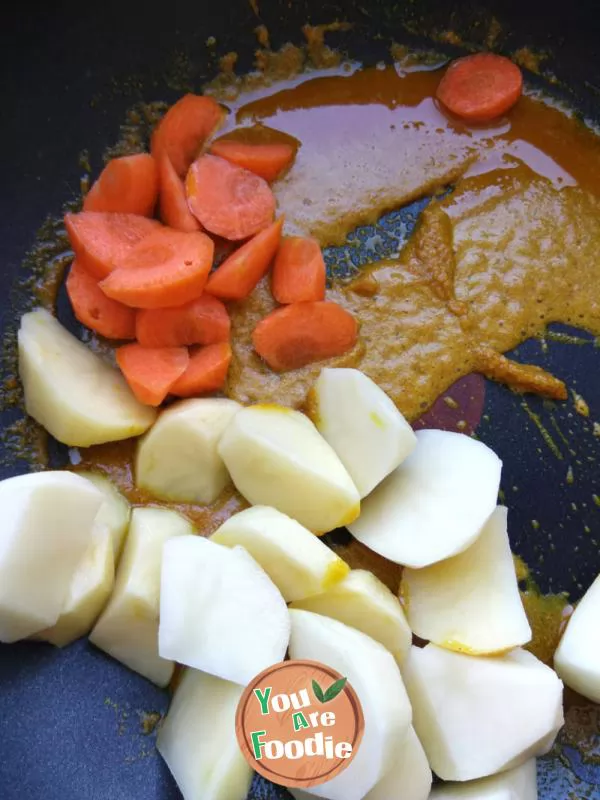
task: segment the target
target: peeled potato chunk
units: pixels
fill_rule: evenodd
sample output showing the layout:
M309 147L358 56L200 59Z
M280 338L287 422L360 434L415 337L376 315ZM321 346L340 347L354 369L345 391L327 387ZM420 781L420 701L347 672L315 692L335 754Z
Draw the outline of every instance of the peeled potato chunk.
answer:
M520 596L507 531L507 508L498 506L486 523L479 537L467 550L449 559L418 570L405 569L402 576L401 595L411 629L419 637L444 647L473 655L499 653L527 643L531 638L531 631Z
M218 442L232 418L242 407L237 402L223 398L202 398L180 401L162 412L157 421L145 437L139 443L136 462L136 485L158 498L167 501L206 504L214 502L222 491L230 482L229 474L217 449Z
M411 719L411 708L398 667L390 653L381 645L361 632L333 619L307 611L293 609L289 612L292 626L289 651L290 658L314 660L330 666L347 678L361 702L365 724L363 739L351 763L341 772L329 781L309 789L308 794L333 800L362 800L388 772L397 756L397 748L407 735Z
M117 573L114 591L107 606L90 635L90 641L113 657L159 686L166 686L172 678L174 663L159 656L158 647L158 636L160 597L160 578L164 544L169 540L193 533L193 527L189 521L174 511L158 508L135 508L132 513L129 532Z
M89 633L109 598L113 588L115 574L112 536L108 527L96 522L92 534L91 541L83 558L79 564L71 581L66 599L57 622L54 626L38 633L34 638L45 640L58 647L62 647Z
M309 405L312 417L318 430L335 451L350 475L359 492L361 499L365 497L386 477L401 464L414 448L417 440L411 427L389 397L369 378L359 370L344 368L324 368L311 391Z
M410 649L412 641L412 634L398 600L384 584L370 572L363 570L352 570L345 578L321 594L293 603L291 607L307 610L333 618L366 634L380 643L391 653L399 664L403 662Z
M298 411L275 405L258 405L245 408L234 417L223 435L218 449L237 489L251 504L271 506L293 518L315 533L323 533L344 525L355 519L360 511L360 498L357 490L340 460L309 419Z
M596 703L600 703L600 574L578 604L570 619L554 657L554 665L558 674L569 687Z
M287 607L279 591L264 571L242 547L229 548L200 537L187 536L168 543L164 546L160 598L159 652L161 656L244 686L268 666L283 660L289 640L290 624Z
M73 336L46 310L38 309L22 316L18 334L19 372L24 390L26 411L58 441L71 446L89 446L133 437L145 432L156 419L156 410L141 404L135 398L120 372L105 362L88 347Z
M422 430L417 432L417 446L410 456L387 478L383 481L363 503L360 518L347 526L352 534L365 546L396 563L415 568L425 567L460 553L474 542L496 505L500 479L501 461L486 445L465 435L437 430Z
M97 472L79 471L77 474L92 482L103 494L104 500L96 518L96 523L107 527L111 536L115 566L118 562L129 525L131 514L131 508L130 504L109 479Z
M432 774L425 753L412 725L403 739L398 741L395 754L391 768L366 796L364 800L425 800L429 799L432 782Z
M444 780L465 781L480 778L518 766L535 756L542 755L550 749L563 722L562 683L552 670L527 651L518 649L499 657L480 657L461 654L430 644L423 648L413 647L403 667L403 674L413 710L413 725L427 755L432 770Z
M102 502L102 494L86 480L68 471L48 471L14 477L0 482L0 505L4 513L0 529L0 641L10 643L30 636L56 623L64 605L73 576L90 543L94 521Z
M538 799L536 760L530 759L522 765L511 770L483 779L461 783L450 783L434 787L430 796L430 800L534 800Z
M321 593L333 586L348 574L349 566L320 540L296 521L273 508L262 506L255 506L230 517L211 537L211 541L230 547L241 545L263 569L280 591L287 603Z
M185 800L246 800L252 778L253 772L240 751L235 734L235 718L237 706L243 692L243 687L196 670L186 669L157 736L157 749L166 762Z

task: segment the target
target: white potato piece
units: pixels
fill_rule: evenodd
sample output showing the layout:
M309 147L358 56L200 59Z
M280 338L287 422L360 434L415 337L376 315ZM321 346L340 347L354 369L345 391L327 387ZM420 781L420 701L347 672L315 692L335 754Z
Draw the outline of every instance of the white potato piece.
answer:
M348 574L350 567L311 532L296 521L273 508L262 506L255 506L231 516L211 537L211 541L230 547L241 545L265 571L279 590L287 603L323 592L337 583Z
M172 539L192 534L194 529L188 520L176 512L167 509L147 507L133 509L130 527L116 577L114 592L90 636L90 641L116 659L161 687L168 684L173 674L174 663L159 656L158 647L158 635L160 600L160 579L164 544Z
M410 703L398 668L391 654L381 645L361 632L331 618L303 610L292 609L289 613L292 627L289 650L290 658L315 660L330 666L347 678L361 702L365 724L363 739L351 763L333 779L307 790L309 794L333 800L362 800L385 775L392 766L399 746L408 733L411 717Z
M58 647L62 647L89 633L108 600L113 589L115 574L112 536L107 526L95 522L92 534L92 540L71 581L66 599L57 622L54 626L35 635L36 639L44 640Z
M405 738L397 743L392 765L384 776L366 796L364 800L427 800L432 786L432 773L428 763L426 755L412 725L411 725Z
M437 430L421 430L416 433L417 445L413 452L363 503L360 517L347 528L365 546L396 563L415 568L424 567L462 552L475 540L496 505L500 479L501 461L486 445L463 434Z
M430 644L423 648L413 647L403 667L403 675L412 705L414 727L427 755L432 770L444 780L464 781L483 777L518 766L533 757L547 753L564 721L562 706L562 683L552 670L527 651L517 649L506 655L485 658L457 653Z
M578 604L568 623L554 657L554 665L558 674L569 687L596 703L600 703L600 574Z
M120 372L105 362L87 346L71 334L46 310L38 309L22 316L18 334L19 372L24 390L26 411L57 440L68 445L84 447L134 437L146 431L156 418L156 410L138 402Z
M346 368L324 368L310 393L311 415L319 432L333 448L346 468L359 492L361 499L368 495L382 480L400 465L416 446L416 437L411 427L389 397L369 378L359 370Z
M14 477L0 482L0 505L3 515L0 531L0 641L10 643L30 636L56 623L64 605L72 578L90 543L94 520L102 502L102 494L86 480L68 471L48 471Z
M235 732L235 718L237 706L243 692L243 687L196 670L186 669L157 736L157 749L166 762L185 800L246 800L253 774L252 770L239 749Z
M389 588L371 573L364 570L352 570L344 579L323 593L292 604L292 607L306 610L333 618L366 634L380 643L391 653L399 664L403 662L412 644L412 634L399 601L392 593Z
M173 502L209 504L215 501L224 488L230 483L230 477L217 449L218 442L232 418L242 407L238 402L224 398L199 398L177 402L161 413L153 427L139 443L136 461L136 485L160 499Z
M499 653L527 643L531 638L531 631L520 596L507 530L507 508L499 506L491 515L478 538L468 549L449 559L418 570L406 568L403 572L400 592L411 629L419 637L449 649L474 655Z
M110 531L113 548L114 563L117 564L120 557L130 521L131 513L131 506L129 502L110 480L100 473L88 471L80 471L76 473L92 482L105 496L95 521L101 525L105 525Z
M536 759L532 758L520 766L505 772L483 779L461 783L450 783L434 787L430 796L430 800L538 800Z
M236 414L220 441L219 451L237 489L253 505L271 506L293 518L315 533L324 533L353 521L360 513L360 498L357 490L341 461L310 420L298 411L275 405L259 405L246 408Z
M244 686L267 667L284 659L289 640L290 624L287 606L279 591L264 571L242 547L229 548L200 537L187 536L168 543L164 546L160 598L159 652L161 656Z

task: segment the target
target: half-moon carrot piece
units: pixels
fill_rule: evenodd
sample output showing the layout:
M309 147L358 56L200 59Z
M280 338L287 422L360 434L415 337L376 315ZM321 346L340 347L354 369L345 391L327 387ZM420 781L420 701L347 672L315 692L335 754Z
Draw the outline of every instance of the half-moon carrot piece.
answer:
M174 229L186 232L192 232L200 230L201 226L189 210L184 183L178 175L172 165L168 155L162 154L159 161L159 201L160 217L165 224Z
M158 222L139 215L104 212L91 212L67 213L64 219L70 242L80 266L99 279L107 277L123 260L133 247L150 234L163 230L163 226Z
M75 315L79 322L108 339L134 339L136 316L134 310L106 296L98 285L98 281L79 265L76 259L71 266L66 281L66 289Z
M226 112L213 98L188 94L178 100L166 113L153 132L151 140L151 152L158 162L164 153L168 156L177 174L182 178L208 138L219 128L225 118Z
M283 221L282 217L267 228L254 236L233 253L210 275L206 287L206 292L222 298L238 300L248 296L267 271L276 254L281 237Z
M206 345L229 340L230 332L230 321L228 313L223 303L215 297L204 293L198 298L183 306L168 308L147 309L138 311L136 316L135 337L142 346L151 347L177 346L199 344Z
M523 80L521 69L508 58L492 53L479 53L454 60L449 66L438 87L436 95L439 101L452 113L469 122L481 123L490 121L504 114L516 103L522 92Z
M353 316L335 302L316 302L296 303L277 309L258 323L253 334L253 344L256 351L274 371L281 372L296 369L311 363L342 355L351 349L356 344L358 333L358 326Z
M272 273L271 284L272 293L277 302L284 304L324 300L325 296L326 276L326 269L321 248L318 242L311 238L293 236L283 238L277 253Z
M137 343L132 343L116 349L116 360L127 382L138 400L142 403L153 406L158 406L165 398L176 381L186 370L189 363L189 356L187 348L183 347L167 348L145 348Z
M202 232L186 233L165 228L147 237L130 251L119 267L99 284L107 296L134 308L164 308L183 305L199 297L203 292L212 263L214 248L212 240Z
M158 171L156 161L147 153L133 155L121 157L110 160L90 189L83 202L83 211L112 212L138 214L144 216L152 216L158 196Z
M263 178L270 183L277 179L287 170L294 160L295 150L290 144L281 143L265 144L258 144L248 143L226 138L214 141L210 148L210 153L223 158Z
M222 388L225 382L231 358L231 349L228 342L222 342L197 349L191 352L189 364L185 372L171 387L171 394L182 397L192 397L216 391Z
M186 191L190 210L206 230L230 240L240 240L245 239L261 231L272 222L275 210L275 198L267 182L253 173L216 156L206 154L197 159L189 169L186 180Z

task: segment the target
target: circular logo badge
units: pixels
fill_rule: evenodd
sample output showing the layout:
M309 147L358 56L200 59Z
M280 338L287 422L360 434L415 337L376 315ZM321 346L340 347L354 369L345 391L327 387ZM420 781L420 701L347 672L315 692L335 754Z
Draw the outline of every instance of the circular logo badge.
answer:
M272 782L288 787L307 788L330 780L349 765L357 751L364 731L364 719L359 699L345 677L330 667L315 661L293 660L276 664L259 674L246 688L239 703L236 716L236 734L242 752L252 768Z

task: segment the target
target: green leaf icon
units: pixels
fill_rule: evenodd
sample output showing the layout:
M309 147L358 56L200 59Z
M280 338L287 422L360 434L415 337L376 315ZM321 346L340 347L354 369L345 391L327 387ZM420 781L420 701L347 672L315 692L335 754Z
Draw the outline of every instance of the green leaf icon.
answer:
M324 699L325 700L321 701L326 703L332 700L340 694L347 682L347 678L343 677L332 684L326 691L324 695Z
M315 695L318 701L322 703L326 702L325 697L323 691L317 681L313 679L312 682L312 688Z

